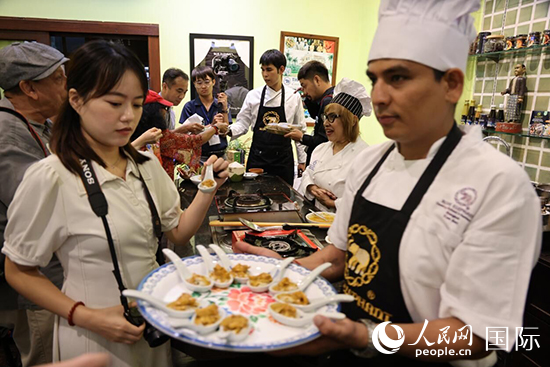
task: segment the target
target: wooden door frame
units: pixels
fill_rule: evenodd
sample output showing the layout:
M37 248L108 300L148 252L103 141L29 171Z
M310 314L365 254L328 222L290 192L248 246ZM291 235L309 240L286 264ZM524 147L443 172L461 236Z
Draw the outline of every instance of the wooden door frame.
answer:
M34 39L39 42L50 45L50 33L77 33L81 34L86 33L91 34L145 36L148 40L148 51L150 84L151 90L160 91L161 85L160 57L159 36L159 24L132 23L89 21L67 20L12 17L0 17L0 39L19 40L30 39Z

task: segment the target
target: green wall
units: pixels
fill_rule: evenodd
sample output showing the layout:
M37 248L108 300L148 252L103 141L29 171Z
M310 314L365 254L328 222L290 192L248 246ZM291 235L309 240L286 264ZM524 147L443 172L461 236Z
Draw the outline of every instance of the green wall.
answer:
M365 73L369 48L376 29L379 0L318 0L314 2L302 0L283 0L267 2L252 0L211 1L168 0L48 0L25 0L21 1L0 1L0 15L5 16L124 22L154 23L159 25L161 70L171 67L178 67L189 73L189 33L204 33L254 36L256 63L265 49L279 48L280 31L288 31L339 37L339 52L336 80L346 77L362 82L370 91L370 83ZM369 145L387 140L374 116L361 119L361 136ZM473 68L469 68L465 86L464 96L471 97ZM254 88L263 84L258 63L254 67ZM481 25L481 12L477 12L475 24ZM190 98L189 94L176 111L178 117L184 103ZM461 99L457 109L459 114L463 103Z
M171 67L178 67L189 73L189 33L203 33L254 36L255 45L254 88L263 85L258 62L263 51L272 48L279 49L280 31L298 32L339 37L339 50L336 80L346 77L362 82L369 90L370 84L365 74L368 52L377 24L378 0L343 0L339 1L327 0L310 1L284 0L265 2L253 0L209 1L167 0L70 0L26 0L22 1L0 1L0 14L6 16L123 22L159 23L161 71ZM370 145L386 140L375 118L372 116L361 120L362 138ZM185 100L176 111L178 118Z

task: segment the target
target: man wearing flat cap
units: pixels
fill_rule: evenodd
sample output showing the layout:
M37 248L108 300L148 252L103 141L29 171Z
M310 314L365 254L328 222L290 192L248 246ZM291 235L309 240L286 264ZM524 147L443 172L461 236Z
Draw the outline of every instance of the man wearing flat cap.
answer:
M521 328L530 275L539 255L541 243L540 205L526 173L511 159L482 141L482 132L477 125L459 129L454 121L455 107L462 93L469 44L476 35L471 14L479 8L480 0L381 0L379 23L370 51L367 74L373 85L371 95L374 112L389 142L363 149L353 162L355 172L347 177L346 188L335 219L328 233L333 244L298 262L309 270L326 261L333 263L322 275L331 280L344 279L343 292L353 296L354 302L342 304L342 310L348 318L334 322L317 315L313 321L324 337L284 352L290 354L318 354L333 351L330 362L342 366L430 366L443 365L487 367L496 365L496 351L486 348L487 331L494 327L507 331L507 353L513 348L517 326ZM236 250L266 255L274 254L237 242Z
M4 98L0 100L0 176L2 180L0 187L0 249L4 241L4 232L7 222L7 212L16 190L29 166L50 154L48 146L52 124L50 118L57 115L67 96L64 65L68 60L61 52L49 46L34 42L16 42L0 50L0 86L4 91ZM23 366L28 366L52 362L53 314L36 306L17 294L4 279L4 255L0 255L0 326L14 328L14 340L21 354ZM62 281L62 269L58 260L54 257L48 266L40 270L60 288Z

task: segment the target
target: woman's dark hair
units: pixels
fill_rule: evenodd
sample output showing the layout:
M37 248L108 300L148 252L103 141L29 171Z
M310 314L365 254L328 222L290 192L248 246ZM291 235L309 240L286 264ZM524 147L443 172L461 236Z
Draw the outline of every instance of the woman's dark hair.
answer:
M164 130L168 128L166 118L163 116L161 111L167 108L161 104L157 102L154 102L143 105L143 112L140 120L130 140L133 141L143 134L143 133L152 128L157 128L161 130Z
M76 50L69 63L67 77L67 90L74 88L85 103L94 98L98 98L110 92L119 82L127 70L134 72L140 83L144 99L148 90L147 80L144 68L138 58L127 48L123 45L100 40L95 40L86 43ZM81 130L80 117L67 100L64 104L58 119L53 126L50 143L52 150L68 170L77 174L81 171L80 158L93 160L106 168L105 163L94 151L89 145ZM136 163L140 164L150 159L137 152L129 142L120 149L129 154Z

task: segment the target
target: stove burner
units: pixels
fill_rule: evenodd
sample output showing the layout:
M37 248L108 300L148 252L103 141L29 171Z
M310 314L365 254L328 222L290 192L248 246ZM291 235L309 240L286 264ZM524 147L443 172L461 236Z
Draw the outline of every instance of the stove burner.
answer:
M245 234L244 241L256 246L267 248L273 250L283 257L287 257L291 256L296 257L304 257L310 255L317 250L311 247L298 237L297 230L292 233L287 235L280 235L265 237L262 235L249 232Z
M264 195L260 190L255 194L246 194L240 195L236 192L232 190L229 194L228 198L224 201L224 205L228 208L245 210L254 209L262 209L270 207L272 204L272 200Z
M269 242L268 242L266 247L276 252L287 252L291 250L291 246L288 242L284 241L271 241Z

